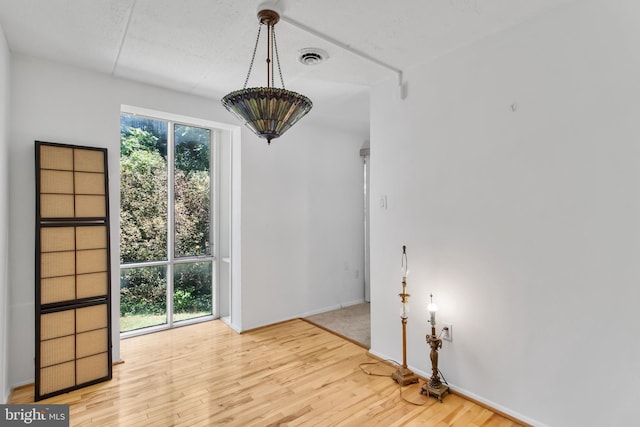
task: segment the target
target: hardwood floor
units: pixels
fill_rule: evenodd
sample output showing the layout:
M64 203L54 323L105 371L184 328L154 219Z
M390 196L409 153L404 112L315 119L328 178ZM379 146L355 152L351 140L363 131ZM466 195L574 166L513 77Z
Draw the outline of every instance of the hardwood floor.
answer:
M419 384L402 389L389 377L395 368L371 358L363 348L302 320L294 320L237 335L219 320L123 340L120 348L125 363L114 366L113 380L39 402L70 404L71 426L216 426L220 425L239 426L403 426L408 425L439 426L517 426L513 422L457 395L448 395L442 403L419 394ZM24 387L14 391L8 403L32 403L34 387ZM365 363L375 363L362 367L369 372L385 376L366 375L360 366Z

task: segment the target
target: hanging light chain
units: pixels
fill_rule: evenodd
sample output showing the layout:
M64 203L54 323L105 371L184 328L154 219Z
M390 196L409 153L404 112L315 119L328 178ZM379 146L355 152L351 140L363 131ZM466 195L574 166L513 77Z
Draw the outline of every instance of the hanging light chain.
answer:
M261 29L263 24L260 24L259 27L256 40L248 72L244 83L243 89L246 89L250 76L254 62L260 37Z
M273 53L273 49L272 34L274 27L271 22L267 24L267 57L266 61L267 65L267 87L273 87L274 63L271 58Z
M279 58L275 30L275 25L269 25L269 29L271 34L271 42L273 47L273 51L275 54L275 58L277 65L281 84L283 89L285 89L285 86ZM249 69L244 82L243 89L247 88L248 83L252 70L255 60L256 55L261 33L262 26L266 24L260 23L249 67ZM271 72L271 86L275 88L275 73ZM273 69L273 63L268 65Z
M281 69L278 52L276 40L275 29L275 25L272 30L273 44L275 52L275 55L279 73L281 84L283 89L285 89L285 86Z
M275 10L265 9L259 11L257 15L260 23L247 75L242 89L230 92L222 98L222 105L230 112L242 120L249 129L259 137L266 139L269 144L271 140L279 137L310 111L313 105L310 99L303 95L285 89L274 27L281 17ZM247 87L254 66L262 29L262 25L267 25L267 80L266 87ZM275 88L275 60L277 63L282 89Z
M275 25L271 25L270 30L271 28L270 38L269 42L271 45L271 53L274 54L275 48L275 43L274 45L275 37ZM274 65L274 61L272 60L270 65L271 67L271 87L275 87L275 80ZM276 59L275 57L276 61L277 63L277 57Z

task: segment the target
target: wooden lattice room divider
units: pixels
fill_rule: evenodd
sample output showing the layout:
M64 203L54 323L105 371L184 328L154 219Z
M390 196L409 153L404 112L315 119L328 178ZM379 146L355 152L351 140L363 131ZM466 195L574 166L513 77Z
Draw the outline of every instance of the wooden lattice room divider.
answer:
M35 267L36 277L35 326L36 332L35 401L112 378L110 302L110 263L107 149L76 146L36 141L36 260Z

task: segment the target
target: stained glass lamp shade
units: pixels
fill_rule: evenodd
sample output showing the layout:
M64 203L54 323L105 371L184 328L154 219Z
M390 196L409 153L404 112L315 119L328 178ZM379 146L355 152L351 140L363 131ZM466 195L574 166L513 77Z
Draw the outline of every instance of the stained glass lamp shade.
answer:
M238 90L230 93L223 98L222 102L225 108L232 113L259 137L266 139L270 143L272 139L277 138L283 134L308 112L312 107L312 102L305 96L298 93L281 88L267 87L257 87Z
M280 20L277 12L270 10L260 10L258 14L260 25L253 55L245 83L244 88L230 93L223 97L222 102L223 106L240 120L259 137L266 139L270 145L271 140L279 137L311 110L312 104L311 100L304 95L285 89L279 62L274 26ZM267 87L260 87L246 88L254 60L262 25L267 25ZM282 88L274 88L274 62L277 62ZM275 52L276 61L271 61L271 52Z

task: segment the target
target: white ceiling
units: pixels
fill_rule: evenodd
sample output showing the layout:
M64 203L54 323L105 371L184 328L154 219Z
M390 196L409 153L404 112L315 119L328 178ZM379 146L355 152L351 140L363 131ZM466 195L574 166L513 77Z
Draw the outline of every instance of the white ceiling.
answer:
M44 58L180 91L218 99L228 92L243 86L258 28L256 13L261 0L0 0L0 24L4 30L11 51ZM368 91L371 86L385 79L398 78L394 72L343 49L339 45L346 45L396 69L403 69L432 59L494 33L536 17L573 0L344 0L272 0L284 18L276 27L281 64L287 88L308 95L315 104L311 114L354 129L368 128ZM298 51L308 47L323 48L331 57L322 64L310 67L297 62ZM264 63L265 51L261 42L249 86L263 86L266 75ZM312 29L311 33L301 30L300 26ZM337 45L317 35L325 35Z

